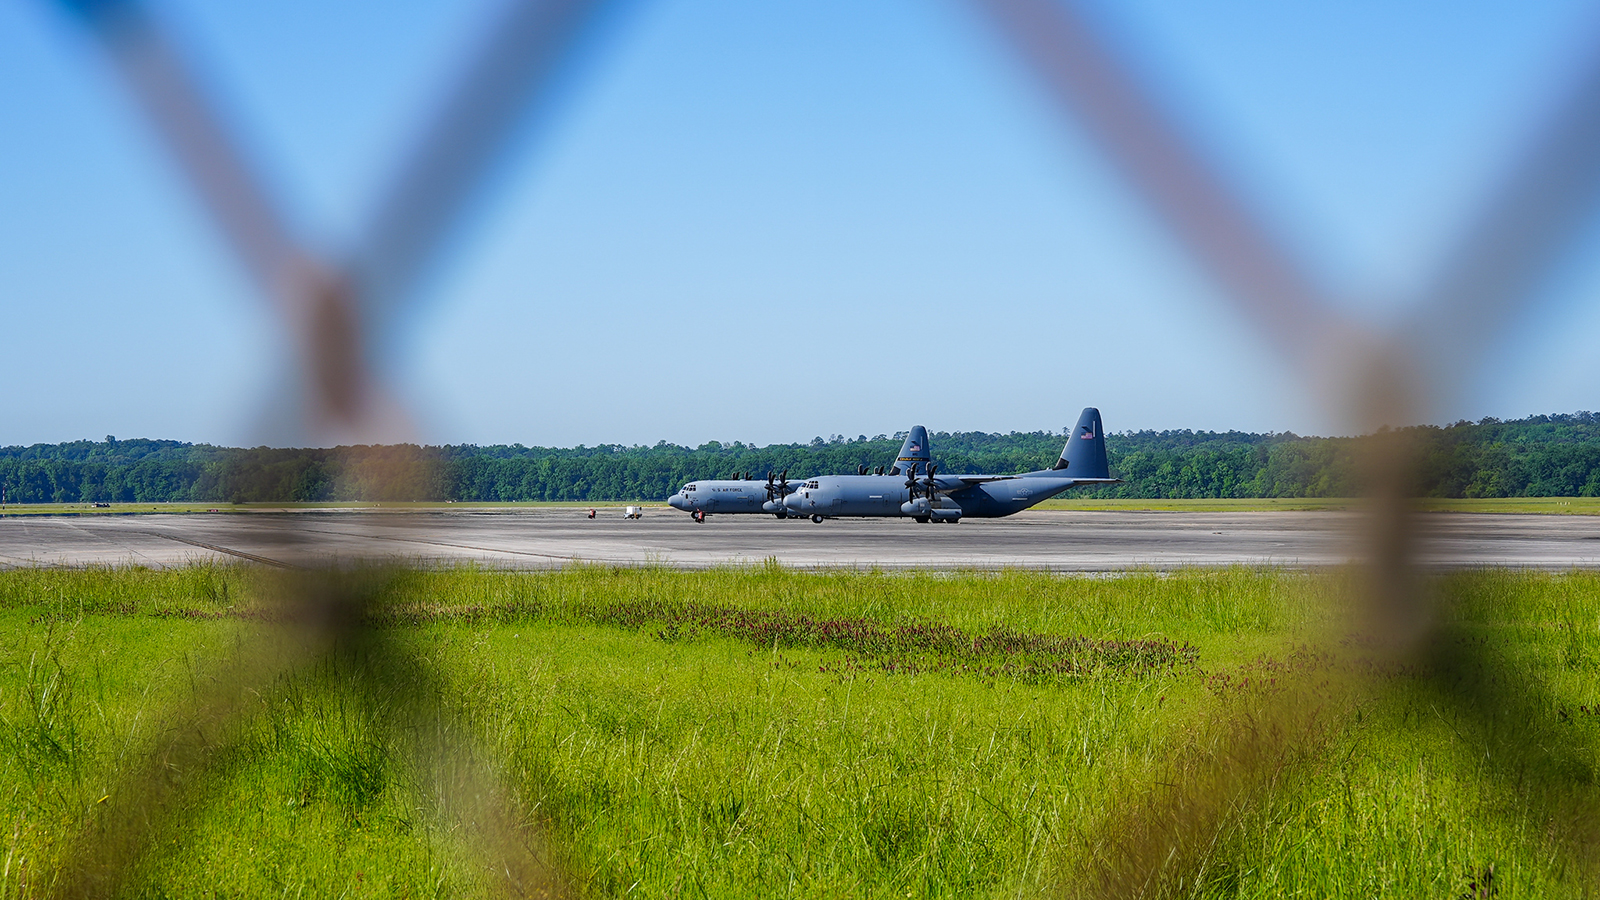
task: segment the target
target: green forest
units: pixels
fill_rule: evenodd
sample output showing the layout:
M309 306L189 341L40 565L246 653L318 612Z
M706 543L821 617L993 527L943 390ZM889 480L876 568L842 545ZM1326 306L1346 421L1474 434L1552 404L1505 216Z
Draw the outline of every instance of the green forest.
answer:
M550 448L515 445L353 446L328 449L232 448L149 439L89 441L0 448L0 482L7 503L69 502L496 501L597 501L665 498L687 481L786 470L792 479L890 464L904 435L862 436L760 447L711 441L695 448L674 445ZM1358 461L1363 438L1179 430L1126 432L1106 436L1111 467L1127 483L1073 493L1075 497L1134 498L1303 498L1356 496L1362 490ZM1495 419L1402 429L1418 446L1415 486L1418 496L1456 498L1562 496L1600 496L1600 414L1585 411L1504 421ZM943 472L1017 472L1049 467L1062 449L1065 433L933 433L934 456Z

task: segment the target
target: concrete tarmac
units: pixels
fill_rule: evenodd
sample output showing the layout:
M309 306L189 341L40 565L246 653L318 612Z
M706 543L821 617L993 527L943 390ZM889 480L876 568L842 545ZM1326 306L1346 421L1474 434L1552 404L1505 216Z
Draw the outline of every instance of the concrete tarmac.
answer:
M179 565L198 560L249 561L265 565L306 566L363 558L429 565L474 562L495 567L541 569L575 562L696 568L776 560L786 566L808 568L1021 568L1074 572L1236 565L1332 567L1360 557L1361 515L1351 512L1251 512L1237 513L1028 511L1003 519L974 519L955 524L918 524L908 519L780 520L764 515L715 515L699 525L679 511L648 507L640 520L625 520L619 508L603 508L593 521L582 508L422 510L336 510L98 516L28 516L0 518L0 566ZM1421 560L1432 568L1503 566L1545 569L1600 567L1600 517L1433 513L1418 516Z

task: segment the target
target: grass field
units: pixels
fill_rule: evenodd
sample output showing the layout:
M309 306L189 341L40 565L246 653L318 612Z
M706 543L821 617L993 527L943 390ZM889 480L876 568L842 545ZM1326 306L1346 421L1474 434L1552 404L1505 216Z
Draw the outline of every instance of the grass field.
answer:
M116 504L98 508L86 503L56 504L11 504L0 509L0 515L91 515L153 513L225 513L328 509L379 509L402 510L466 509L614 508L630 504L666 509L662 500L612 501L440 502L428 501L402 502L249 503L245 504L194 503ZM1044 510L1218 512L1315 511L1359 509L1363 501L1357 498L1167 499L1077 500L1070 495L1045 501L1033 508ZM1418 509L1431 512L1509 513L1569 515L1600 515L1600 498L1552 497L1538 498L1418 499Z
M533 574L466 569L394 575L374 587L364 642L317 653L276 644L252 651L270 613L268 575L246 567L0 571L0 898L48 896L73 849L107 839L94 829L142 803L136 770L184 785L124 894L141 897L446 897L484 894L496 881L463 846L462 829L405 748L431 740L406 726L403 710L429 707L457 738L484 746L574 895L980 897L1105 894L1117 859L1172 841L1164 892L1175 897L1592 895L1595 769L1600 760L1600 575L1472 572L1437 580L1445 637L1427 659L1393 659L1336 638L1348 576L1247 569L1079 578L1015 572L932 575L794 572L771 566L692 573L587 567ZM148 762L192 706L224 689L241 699L210 767L197 774ZM1196 786L1221 793L1215 809L1174 800ZM1211 823L1191 833L1160 827L1172 815ZM1283 732L1290 747L1263 752L1261 738Z

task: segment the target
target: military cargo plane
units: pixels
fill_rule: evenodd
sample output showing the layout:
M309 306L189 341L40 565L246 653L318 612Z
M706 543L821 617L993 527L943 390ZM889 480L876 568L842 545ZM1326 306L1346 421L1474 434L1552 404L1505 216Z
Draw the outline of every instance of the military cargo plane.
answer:
M697 522L703 522L705 515L712 513L767 513L781 519L796 516L784 504L785 499L798 488L788 478L786 470L777 474L769 472L764 482L750 477L750 473L736 473L732 480L701 480L688 483L666 501L670 507L690 512ZM890 468L889 475L898 475L914 467L926 467L931 459L925 427L916 426L908 435L894 463ZM857 477L885 477L883 467L878 467L876 475L869 475L865 467L860 467Z
M989 518L1011 515L1078 485L1118 483L1120 479L1110 477L1100 414L1096 408L1085 408L1053 468L1013 475L939 475L929 456L900 461L892 475L841 475L816 477L806 481L781 501L792 516L810 516L815 523L838 517L910 517L919 522L958 522L962 517ZM926 455L925 431L919 426L913 433L922 432Z

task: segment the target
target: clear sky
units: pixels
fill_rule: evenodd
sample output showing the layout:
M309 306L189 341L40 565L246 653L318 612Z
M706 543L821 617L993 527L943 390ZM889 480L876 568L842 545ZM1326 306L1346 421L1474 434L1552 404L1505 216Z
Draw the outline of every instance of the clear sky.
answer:
M1210 284L968 7L948 0L640 0L579 70L558 109L522 148L460 240L388 358L425 441L543 445L803 441L815 436L891 433L919 422L937 430L1061 430L1085 404L1100 406L1108 429L1173 428L1330 433L1344 426L1316 403L1300 376ZM1595 4L1570 0L1289 3L1248 0L1121 0L1095 13L1316 273L1374 322L1397 318L1391 298L1417 285L1583 50L1597 23ZM101 59L49 2L0 3L0 445L113 435L242 444L284 440L263 424L289 363L281 326L245 279ZM180 26L300 224L332 253L348 241L383 177L493 6L460 0L313 3L303 0L176 0L158 5ZM1438 421L1599 408L1600 253L1582 252L1491 349L1479 374L1436 411Z

